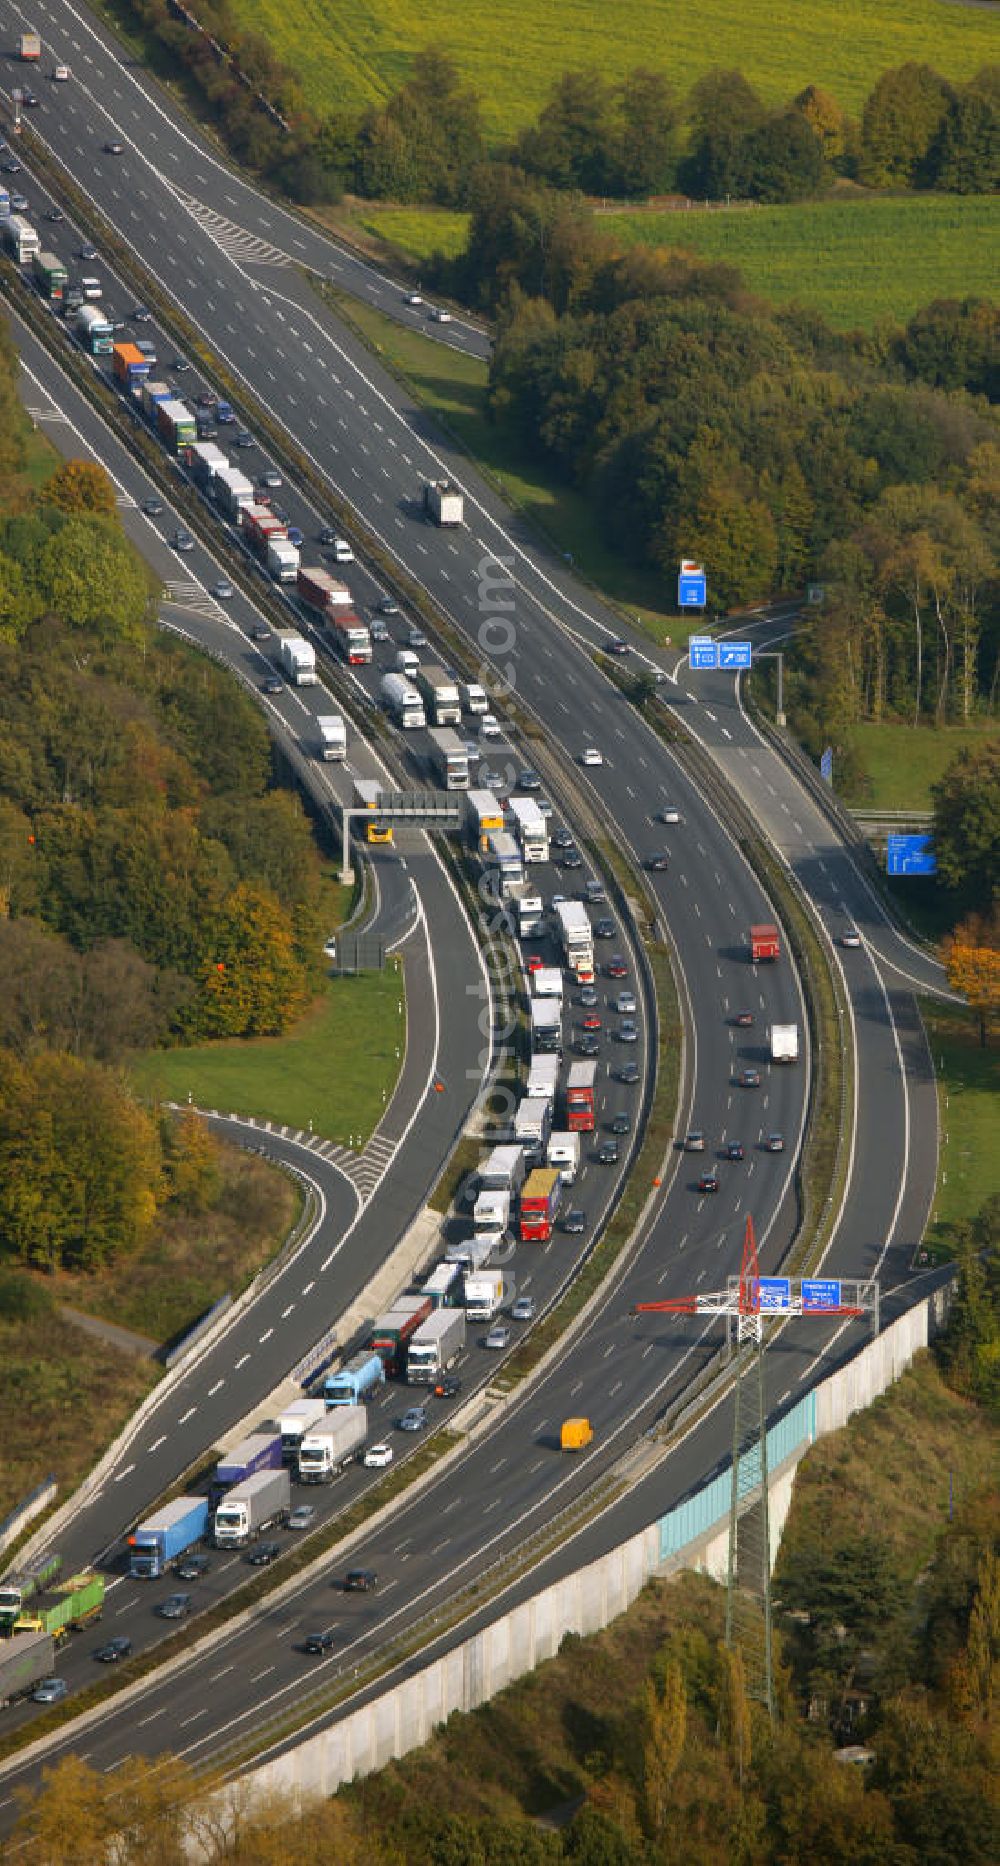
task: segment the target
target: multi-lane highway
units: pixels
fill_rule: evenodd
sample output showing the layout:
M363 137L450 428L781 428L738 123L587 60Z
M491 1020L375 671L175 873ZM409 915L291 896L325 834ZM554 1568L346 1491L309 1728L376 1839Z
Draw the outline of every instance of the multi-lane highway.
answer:
M665 1189L640 1250L569 1353L506 1414L496 1429L356 1553L383 1573L389 1594L357 1601L331 1595L328 1581L304 1584L294 1608L234 1636L231 1659L193 1662L172 1685L168 1712L151 1684L145 1711L106 1715L90 1747L95 1760L167 1742L206 1756L226 1728L301 1687L295 1631L335 1620L338 1663L447 1593L496 1552L514 1545L628 1442L680 1388L706 1353L692 1325L627 1327L631 1302L717 1284L736 1265L744 1212L755 1211L767 1268L778 1262L795 1226L792 1178L808 1069L766 1073L761 1091L741 1091L732 1080L742 1038L729 1019L748 999L759 1021L806 1021L789 964L757 978L745 962L745 927L771 912L731 836L667 749L638 719L585 652L622 624L535 545L490 489L429 430L426 418L321 307L283 254L221 241L218 224L189 206L208 189L205 153L156 106L156 143L127 120L133 91L116 57L113 70L93 69L73 103L48 100L36 115L56 152L248 386L492 665L501 671L570 759L589 743L605 752L601 769L576 774L618 824L623 843L637 856L670 840L670 870L651 879L680 960L688 1037L682 1124L701 1127L717 1147L732 1135L749 1141L747 1162L728 1170L716 1198L699 1200L684 1169ZM864 933L862 948L842 954L859 1065L850 1180L827 1263L832 1273L880 1275L904 1288L932 1189L937 1116L928 1059L905 980L936 986L939 975L893 929L829 821L744 717L734 680L685 674L661 654L664 698L737 785L834 934L850 918ZM641 1510L653 1515L725 1457L727 1426L715 1418L657 1478L587 1532L607 1546ZM407 1181L404 1143L389 1178L401 1222L448 1144L439 1105L426 1103L408 1141L420 1166ZM829 1337L789 1333L773 1364L773 1405L787 1404L824 1367ZM433 531L414 516L421 480L445 469L465 486L468 527L455 537ZM58 5L39 19L54 56L73 65L99 58L82 14ZM585 1404L598 1430L592 1451L567 1469L550 1447L559 1418ZM112 1487L73 1530L92 1551L103 1546L129 1516ZM253 679L258 652L235 630L203 617L217 649ZM440 1036L460 1074L470 1046L454 991ZM240 221L258 240L270 205L240 183ZM196 1377L200 1405L225 1355L235 1361L229 1341ZM170 1437L142 1470L154 1488L174 1447ZM682 824L654 831L650 819L668 801L680 806ZM278 1332L255 1376L279 1369L287 1337ZM382 1209L368 1250L382 1252L396 1232ZM758 1151L763 1131L783 1130L785 1154ZM191 1450L207 1443L205 1415L191 1414ZM432 927L432 952L461 937ZM104 156L105 139L125 144L123 157ZM354 1225L375 1228L376 1200Z

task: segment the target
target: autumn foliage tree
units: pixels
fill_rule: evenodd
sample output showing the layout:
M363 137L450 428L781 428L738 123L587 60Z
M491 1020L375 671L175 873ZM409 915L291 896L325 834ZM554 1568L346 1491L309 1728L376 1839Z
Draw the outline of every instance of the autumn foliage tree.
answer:
M1000 907L989 916L977 914L969 915L942 944L948 979L951 986L965 998L978 1017L981 1047L987 1047L991 1024L1000 1012Z
M111 518L116 515L116 502L113 484L104 469L96 462L78 459L72 459L65 462L46 483L44 490L45 501L67 514L85 512Z

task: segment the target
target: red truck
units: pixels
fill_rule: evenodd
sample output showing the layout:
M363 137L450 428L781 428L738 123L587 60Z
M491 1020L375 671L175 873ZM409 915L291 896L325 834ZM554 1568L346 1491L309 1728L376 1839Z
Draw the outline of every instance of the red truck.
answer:
M260 556L266 556L268 542L287 538L287 527L276 518L271 510L258 502L244 507L241 513L241 526L253 550Z
M405 1370L408 1343L415 1332L431 1313L433 1306L432 1297L404 1297L375 1321L367 1345L381 1356L388 1374L400 1373Z
M750 926L750 954L752 963L763 961L777 961L780 957L780 940L777 926L769 922Z
M565 1096L567 1129L574 1132L593 1132L595 1128L595 1091L597 1064L593 1061L577 1061L570 1065L566 1079Z
M538 1168L531 1172L522 1187L520 1197L520 1241L546 1241L552 1236L552 1228L561 1202L563 1187L561 1172L556 1168Z

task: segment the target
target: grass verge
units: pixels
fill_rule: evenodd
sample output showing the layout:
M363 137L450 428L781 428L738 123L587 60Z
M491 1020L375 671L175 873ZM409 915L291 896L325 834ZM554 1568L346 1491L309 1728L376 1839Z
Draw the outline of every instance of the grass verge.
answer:
M364 1146L381 1116L399 1073L405 1044L404 976L400 960L393 958L384 972L333 978L309 1012L285 1037L214 1042L147 1056L132 1067L136 1086L153 1097L306 1129L342 1145Z
M1000 1192L1000 1148L997 1144L997 1110L1000 1105L1000 1051L980 1047L977 1018L970 1009L926 998L920 1003L938 1083L940 1134L938 1177L932 1217L924 1243L935 1257L947 1260L953 1253L954 1226L973 1218L989 1197Z
M863 794L845 799L850 806L862 810L904 810L927 811L933 808L931 788L958 753L978 747L999 735L997 720L984 720L968 726L910 726L902 724L864 723L851 728L851 746L857 751L870 781Z

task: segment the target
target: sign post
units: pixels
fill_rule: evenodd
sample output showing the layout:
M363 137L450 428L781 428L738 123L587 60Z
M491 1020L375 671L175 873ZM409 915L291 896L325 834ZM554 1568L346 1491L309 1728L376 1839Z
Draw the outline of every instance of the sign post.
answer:
M678 580L678 607L682 609L687 608L705 608L707 603L707 582L704 566L692 560L681 560Z

